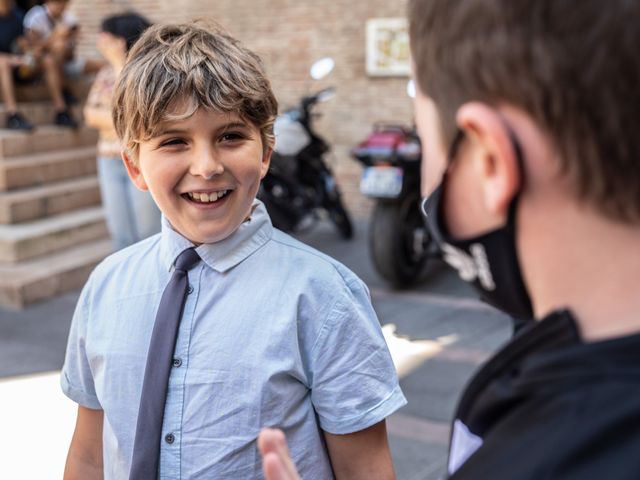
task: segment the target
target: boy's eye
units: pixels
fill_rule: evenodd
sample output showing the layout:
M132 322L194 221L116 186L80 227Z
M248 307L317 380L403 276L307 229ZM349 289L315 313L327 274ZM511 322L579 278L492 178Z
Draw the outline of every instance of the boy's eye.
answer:
M161 143L161 146L172 146L181 145L185 144L185 141L181 139L177 138L173 139L169 139Z
M220 137L221 141L230 142L238 141L244 139L245 137L242 133L238 132L226 132Z

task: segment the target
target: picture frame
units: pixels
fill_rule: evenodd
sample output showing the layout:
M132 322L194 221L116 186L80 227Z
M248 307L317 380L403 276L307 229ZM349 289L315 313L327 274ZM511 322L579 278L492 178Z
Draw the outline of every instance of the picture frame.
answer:
M366 71L368 75L381 77L386 76L395 76L408 77L410 73L410 53L408 27L407 18L375 18L367 21L366 28Z

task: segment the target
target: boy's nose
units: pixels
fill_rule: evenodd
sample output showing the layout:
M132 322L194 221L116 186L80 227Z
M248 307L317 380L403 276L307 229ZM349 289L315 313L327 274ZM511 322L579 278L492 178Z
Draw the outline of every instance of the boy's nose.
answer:
M219 160L217 152L214 148L207 148L197 153L191 164L190 173L195 176L200 176L206 179L210 179L217 175L224 173L224 168L222 164Z

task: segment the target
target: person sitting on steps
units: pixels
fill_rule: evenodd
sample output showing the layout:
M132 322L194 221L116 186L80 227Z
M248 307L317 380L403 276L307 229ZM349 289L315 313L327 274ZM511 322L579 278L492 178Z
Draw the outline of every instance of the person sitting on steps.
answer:
M10 129L21 130L33 130L33 125L18 112L15 94L14 82L18 74L19 70L27 67L21 57L15 53L25 41L23 37L22 12L14 6L10 0L0 0L0 88L7 115L5 126Z
M79 26L75 17L66 11L69 2L65 0L46 0L44 4L35 6L28 11L24 18L24 28L29 47L28 53L34 60L36 73L40 66L45 72L46 81L56 112L53 122L57 125L75 128L77 124L70 111L69 106L76 100L65 86L65 79L76 79L82 75L96 73L105 63L101 61L77 59L75 55L75 47L79 30Z

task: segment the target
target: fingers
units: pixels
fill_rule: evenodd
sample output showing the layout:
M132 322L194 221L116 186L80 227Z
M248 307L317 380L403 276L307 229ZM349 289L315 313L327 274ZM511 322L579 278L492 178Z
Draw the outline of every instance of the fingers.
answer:
M291 480L290 476L287 473L284 468L284 466L280 459L276 453L271 452L263 456L263 472L266 480Z
M263 429L258 438L258 446L263 457L263 469L266 480L299 480L299 477L290 455L283 432L276 429Z

